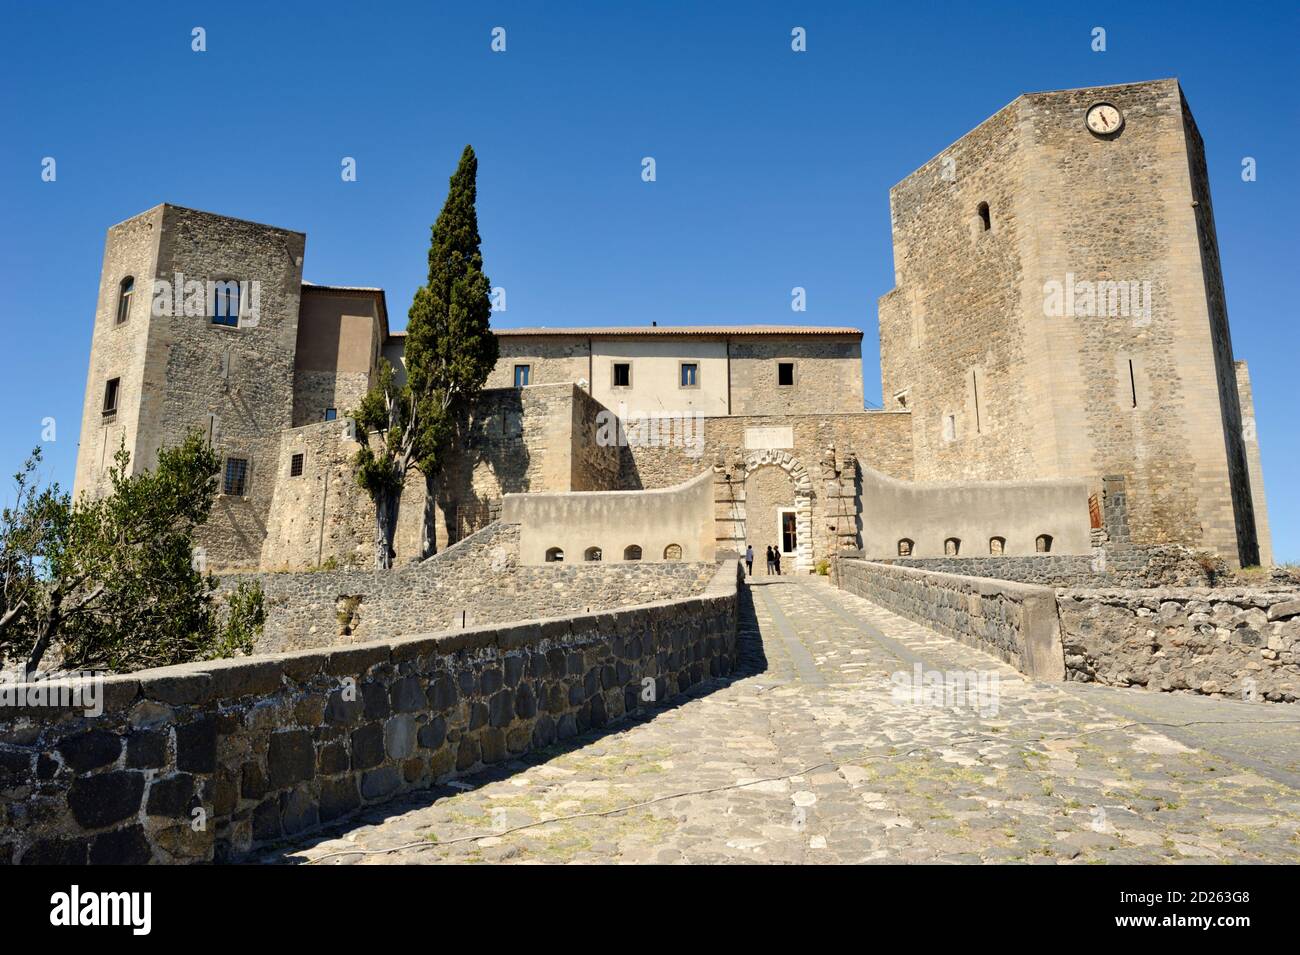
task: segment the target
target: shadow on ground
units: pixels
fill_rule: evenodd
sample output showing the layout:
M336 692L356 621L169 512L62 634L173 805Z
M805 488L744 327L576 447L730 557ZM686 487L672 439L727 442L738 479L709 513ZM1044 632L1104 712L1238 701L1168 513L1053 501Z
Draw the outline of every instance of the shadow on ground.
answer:
M569 739L429 788L410 792L378 805L370 806L311 831L255 850L239 862L243 864L303 864L303 860L291 854L334 839L358 827L379 825L387 820L431 805L441 799L507 779L520 772L603 740L616 739L635 727L724 688L737 681L750 678L766 671L768 664L749 586L747 581L738 593L737 665L727 677L710 677L648 713L624 717L601 728L589 730ZM755 583L760 586L779 585L777 581ZM495 835L488 830L483 837Z

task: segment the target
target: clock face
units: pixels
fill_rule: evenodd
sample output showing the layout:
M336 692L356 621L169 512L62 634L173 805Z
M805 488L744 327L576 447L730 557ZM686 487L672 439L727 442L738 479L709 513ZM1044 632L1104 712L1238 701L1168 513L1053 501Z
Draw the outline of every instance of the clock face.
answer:
M1086 115L1086 125L1093 132L1100 135L1114 134L1122 127L1124 121L1122 115L1118 109L1109 103L1098 103L1089 108Z

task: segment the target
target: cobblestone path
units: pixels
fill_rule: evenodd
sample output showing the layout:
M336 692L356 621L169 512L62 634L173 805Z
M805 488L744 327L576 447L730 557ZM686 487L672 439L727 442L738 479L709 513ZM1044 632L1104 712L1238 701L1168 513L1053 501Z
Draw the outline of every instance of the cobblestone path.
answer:
M1220 702L1203 698L1031 681L990 657L831 587L821 578L792 578L753 585L742 597L742 667L734 679L704 685L677 706L430 791L402 797L311 840L263 855L264 861L342 864L468 862L972 862L1085 863L1300 861L1300 707ZM966 675L965 693L946 694L929 686L934 671Z

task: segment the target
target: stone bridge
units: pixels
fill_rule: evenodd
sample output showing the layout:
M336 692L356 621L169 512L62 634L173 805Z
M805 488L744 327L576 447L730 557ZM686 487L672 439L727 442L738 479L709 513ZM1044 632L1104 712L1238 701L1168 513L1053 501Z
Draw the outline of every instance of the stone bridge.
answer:
M329 833L264 853L263 861L327 864L428 863L459 861L562 862L1025 862L1029 863L1300 862L1300 718L1292 708L1076 684L1031 681L995 658L829 585L822 577L794 577L748 586L741 592L739 672L694 687L685 701L665 711L577 738L444 786L377 807Z

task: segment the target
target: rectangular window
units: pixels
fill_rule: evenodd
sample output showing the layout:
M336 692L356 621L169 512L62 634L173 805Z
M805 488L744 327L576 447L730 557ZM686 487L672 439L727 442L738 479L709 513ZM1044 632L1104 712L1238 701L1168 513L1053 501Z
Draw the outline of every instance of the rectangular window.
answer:
M240 286L238 282L233 280L221 280L213 283L212 324L228 327L237 327L240 313Z
M519 388L525 387L530 384L531 366L526 364L518 364L514 366L514 387Z
M631 371L631 367L630 363L619 363L617 362L613 364L613 387L630 387Z
M687 388L697 387L699 383L698 379L699 369L697 363L684 363L680 364L680 387Z
M793 362L778 362L778 386L783 387L793 387L795 383L795 367Z
M129 316L130 305L132 299L134 282L133 277L129 276L122 280L119 287L119 296L118 309L116 317L116 324L122 324L126 322Z
M231 457L226 460L223 485L223 494L231 496L244 496L246 489L247 481L248 463L247 459Z
M114 378L107 381L105 388L103 406L103 414L107 415L114 414L117 410L118 401L120 386L120 378Z
M291 461L291 477L297 477L303 475L304 455L303 453L292 454Z
M337 420L337 408L327 408L325 411L325 415L324 420L329 421Z

